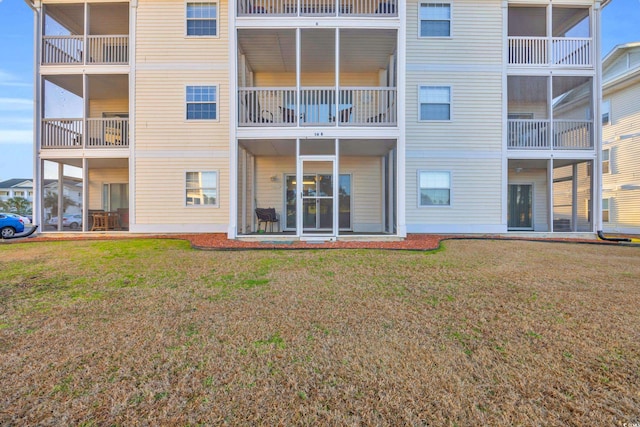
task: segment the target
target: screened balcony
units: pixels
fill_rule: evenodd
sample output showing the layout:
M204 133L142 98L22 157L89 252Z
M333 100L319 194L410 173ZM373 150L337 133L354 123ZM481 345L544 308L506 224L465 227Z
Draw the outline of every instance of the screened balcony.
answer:
M397 126L397 94L395 70L395 51L397 40L396 30L317 29L301 30L300 59L296 57L296 30L239 30L238 35L239 42L238 87L238 127L258 127L339 126L350 127ZM336 36L340 39L338 56L336 52ZM297 77L297 60L300 72Z
M593 91L593 79L589 77L567 76L556 76L552 78L544 76L508 76L508 85L507 147L511 150L594 150Z
M591 31L590 9L561 6L549 6L551 18L551 34L547 30L547 22L549 14L547 7L522 7L510 5L508 15L508 61L509 65L528 66L550 66L593 67L593 42Z
M58 75L45 77L43 87L44 111L41 130L41 149L125 148L129 147L128 90L128 76L124 75ZM87 96L83 97L83 78L87 79Z
M336 16L357 17L397 17L397 0L238 0L238 17L267 17L271 16L294 17L332 17Z
M44 6L44 23L43 27L41 65L91 65L96 64L125 65L129 63L129 3L79 3L77 4L48 4ZM85 16L89 17L85 25ZM85 15L85 6L87 10Z

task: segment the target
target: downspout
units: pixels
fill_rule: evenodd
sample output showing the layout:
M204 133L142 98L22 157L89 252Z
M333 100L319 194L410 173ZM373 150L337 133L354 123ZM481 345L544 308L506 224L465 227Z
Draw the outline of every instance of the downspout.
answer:
M602 230L598 230L597 232L598 238L605 241L620 242L632 242L632 240L628 238L611 238L605 237Z

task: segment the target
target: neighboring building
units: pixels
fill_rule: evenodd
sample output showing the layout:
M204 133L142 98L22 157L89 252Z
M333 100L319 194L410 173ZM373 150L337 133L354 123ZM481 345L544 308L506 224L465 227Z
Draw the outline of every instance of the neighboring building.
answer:
M6 201L9 199L16 197L21 197L26 199L31 203L33 200L33 181L30 179L25 179L15 178L0 182L0 201Z
M290 237L327 239L376 234L403 237L408 233L595 232L600 226L600 186L599 158L601 130L600 117L600 9L604 2L584 0L505 2L494 0L417 1L379 0L224 0L213 1L151 0L115 1L27 0L36 12L36 159L37 201L43 197L43 179L58 176L58 183L79 176L84 230L90 230L91 211L126 212L131 232L226 232L230 238L252 237L257 232L256 208L274 207L280 216L279 229Z
M603 90L602 121L603 125L602 164L603 181L602 202L603 229L608 232L640 234L640 56L640 41L617 46L603 59Z

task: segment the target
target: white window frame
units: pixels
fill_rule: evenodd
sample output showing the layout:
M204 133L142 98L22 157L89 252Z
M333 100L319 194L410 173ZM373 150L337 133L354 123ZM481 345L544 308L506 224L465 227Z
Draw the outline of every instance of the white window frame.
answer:
M185 22L184 33L186 38L218 38L220 33L220 5L218 1L208 1L186 0L185 3ZM212 35L192 35L188 34L188 21L195 20L201 21L208 20L214 20L216 23L216 34ZM216 9L216 14L215 18L188 18L188 6L194 4L203 4L214 5Z
M610 148L606 148L602 150L602 173L605 174L611 174L611 150ZM605 160L605 153L607 153L606 158ZM606 167L605 169L605 165L606 163Z
M220 118L219 99L220 93L219 89L219 85L215 84L189 84L185 85L184 92L185 101L184 106L184 120L188 122L219 122ZM195 118L188 118L188 104L215 104L215 108L216 116L214 119L202 118L199 119ZM211 102L212 101L188 101L188 87L213 87L215 90L215 101Z
M452 103L453 97L453 89L451 85L434 85L422 84L418 86L418 94L417 98L418 106L418 122L426 122L430 123L437 122L441 122L445 123L453 121L453 107ZM420 102L421 90L424 88L447 88L449 91L449 119L423 119L421 116L421 107L422 103Z
M218 170L184 170L184 201L185 207L190 208L218 208L220 204L220 175ZM188 204L188 191L196 189L202 190L209 189L213 189L210 187L206 187L188 188L188 182L187 177L189 173L214 173L216 178L216 185L215 190L216 194L215 198L216 200L214 204Z
M417 171L417 206L420 208L451 208L453 205L453 198L452 183L453 173L449 170L440 170L422 169ZM449 191L449 204L430 204L432 205L425 204L423 205L421 201L421 190L423 189L420 184L420 179L422 173L447 173L449 176L449 187L447 188ZM445 189L444 187L440 188L434 188L432 189ZM425 188L431 188L430 186Z
M605 223L609 223L611 218L611 199L609 198L602 198L602 222ZM605 220L605 211L607 215ZM606 204L606 210L605 207L605 202Z
M418 21L417 34L419 39L451 39L453 36L453 6L451 2L429 1L425 1L423 2L419 2L418 7L417 19ZM424 5L434 5L449 6L449 36L434 36L422 35L422 25L421 25L423 21L432 21L430 20L425 20L421 19L421 12Z
M601 110L601 121L603 126L608 125L612 123L611 116L611 104L610 100L604 100L602 101ZM605 113L606 115L606 122L605 119ZM604 107L607 106L606 108Z

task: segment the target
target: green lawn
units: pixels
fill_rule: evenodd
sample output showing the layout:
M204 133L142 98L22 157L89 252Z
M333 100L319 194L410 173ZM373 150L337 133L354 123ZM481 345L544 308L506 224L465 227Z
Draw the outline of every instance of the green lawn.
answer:
M204 252L190 249L187 242L166 240L129 240L0 244L0 425L387 425L618 425L640 421L640 248L513 241L450 241L438 252L342 250Z

